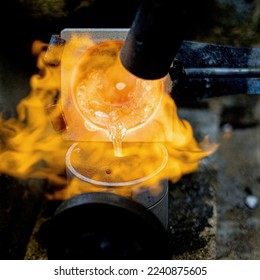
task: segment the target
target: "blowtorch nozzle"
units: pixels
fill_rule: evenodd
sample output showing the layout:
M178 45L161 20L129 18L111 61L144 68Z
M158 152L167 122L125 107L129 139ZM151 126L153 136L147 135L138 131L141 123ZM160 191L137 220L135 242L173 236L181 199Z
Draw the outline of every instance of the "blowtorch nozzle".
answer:
M167 75L172 62L183 40L183 27L184 8L183 1L174 1L174 7L172 7L173 1L169 0L143 0L139 8L123 46L120 54L120 58L122 63L126 69L136 76L145 79L153 80L154 79L159 79Z

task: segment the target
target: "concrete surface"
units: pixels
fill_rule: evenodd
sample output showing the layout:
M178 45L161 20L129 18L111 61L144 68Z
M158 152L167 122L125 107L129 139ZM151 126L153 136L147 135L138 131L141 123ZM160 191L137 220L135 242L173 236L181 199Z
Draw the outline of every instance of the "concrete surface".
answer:
M219 140L220 146L217 155L218 172L217 205L217 232L216 236L217 240L217 259L260 259L260 237L259 233L260 221L260 206L259 208L260 190L260 120L259 116L260 110L260 96L238 96L231 98L222 98L211 101L212 110L216 110L220 109L220 119L222 126L220 126ZM225 113L225 120L221 120L223 108L228 109L232 112L228 120ZM234 108L240 108L240 115L234 115ZM245 107L249 113L242 115Z

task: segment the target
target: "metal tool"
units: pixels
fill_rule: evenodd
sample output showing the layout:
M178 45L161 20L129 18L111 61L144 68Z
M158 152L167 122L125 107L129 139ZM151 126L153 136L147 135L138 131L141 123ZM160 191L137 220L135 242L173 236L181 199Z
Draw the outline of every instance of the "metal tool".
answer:
M137 76L144 79L158 79L164 77L168 72L172 62L182 42L184 35L185 10L183 1L178 1L164 0L143 0L136 14L136 16L129 31L121 51L120 55L122 63L128 71ZM174 3L174 8L172 7Z
M190 104L196 102L201 99L206 98L230 95L247 94L260 94L260 48L243 48L191 41L183 41L181 46L169 71L173 83L172 94L173 99L179 104Z

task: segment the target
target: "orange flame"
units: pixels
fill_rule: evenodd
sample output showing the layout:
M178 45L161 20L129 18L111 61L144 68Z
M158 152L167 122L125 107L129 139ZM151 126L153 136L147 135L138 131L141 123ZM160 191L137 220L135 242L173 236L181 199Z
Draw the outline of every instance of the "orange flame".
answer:
M54 131L50 118L46 110L50 104L56 103L57 105L51 113L51 119L59 117L60 95L60 66L49 66L44 63L45 50L48 45L36 40L32 47L33 54L38 56L37 65L40 70L40 74L33 75L30 81L31 91L29 95L18 104L17 111L18 117L7 120L0 118L0 172L12 176L22 178L43 178L48 180L51 184L66 187L51 194L47 194L49 199L66 199L83 192L92 191L111 191L123 195L129 196L131 192L146 186L151 186L151 192L158 192L160 188L160 182L166 178L176 182L185 174L197 171L201 159L211 154L217 149L217 145L211 145L206 141L198 144L193 135L192 127L187 121L179 119L174 101L165 91L163 95L163 102L164 106L162 123L166 124L166 128L173 134L173 141L162 143L167 152L167 160L163 163L165 156L160 149L161 144L155 143L124 143L124 157L116 158L112 152L113 148L110 142L97 142L81 143L72 149L70 141L66 141L61 134ZM67 155L69 150L73 151L69 162L74 161L74 169L81 174L86 174L91 180L83 184L81 180L75 179L71 171L67 174L69 178L65 178L64 173L68 168ZM143 128L146 133L155 132L158 127L150 127L148 122L147 128ZM124 183L111 189L115 180L119 182L133 182L132 184ZM110 187L94 184L103 181L110 182ZM148 175L154 173L154 169L159 171L153 176ZM167 127L168 122L173 125ZM124 91L124 96L128 97ZM91 133L99 133L95 131Z
M65 177L60 175L64 174L65 163L63 159L69 144L62 140L61 136L54 131L46 112L46 107L54 101L60 89L59 69L48 67L44 64L44 53L43 49L48 45L36 40L32 47L32 53L38 56L37 66L41 72L32 76L30 82L31 90L30 94L19 103L17 107L17 113L18 117L5 120L0 116L0 135L1 139L0 150L0 172L14 177L18 177L23 179L30 178L40 178L49 180L52 183L60 185L66 183Z

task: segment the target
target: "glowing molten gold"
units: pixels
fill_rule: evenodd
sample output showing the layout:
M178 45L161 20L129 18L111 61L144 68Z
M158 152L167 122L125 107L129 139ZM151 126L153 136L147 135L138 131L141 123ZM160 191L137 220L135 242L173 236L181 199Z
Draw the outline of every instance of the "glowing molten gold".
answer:
M72 76L72 88L73 100L85 122L86 128L92 125L105 129L109 132L111 141L113 142L116 156L122 156L122 142L127 132L132 129L136 129L150 120L156 112L160 105L163 93L163 80L143 80L134 76L125 69L121 63L119 56L123 41L117 41L109 40L94 46L82 54Z

